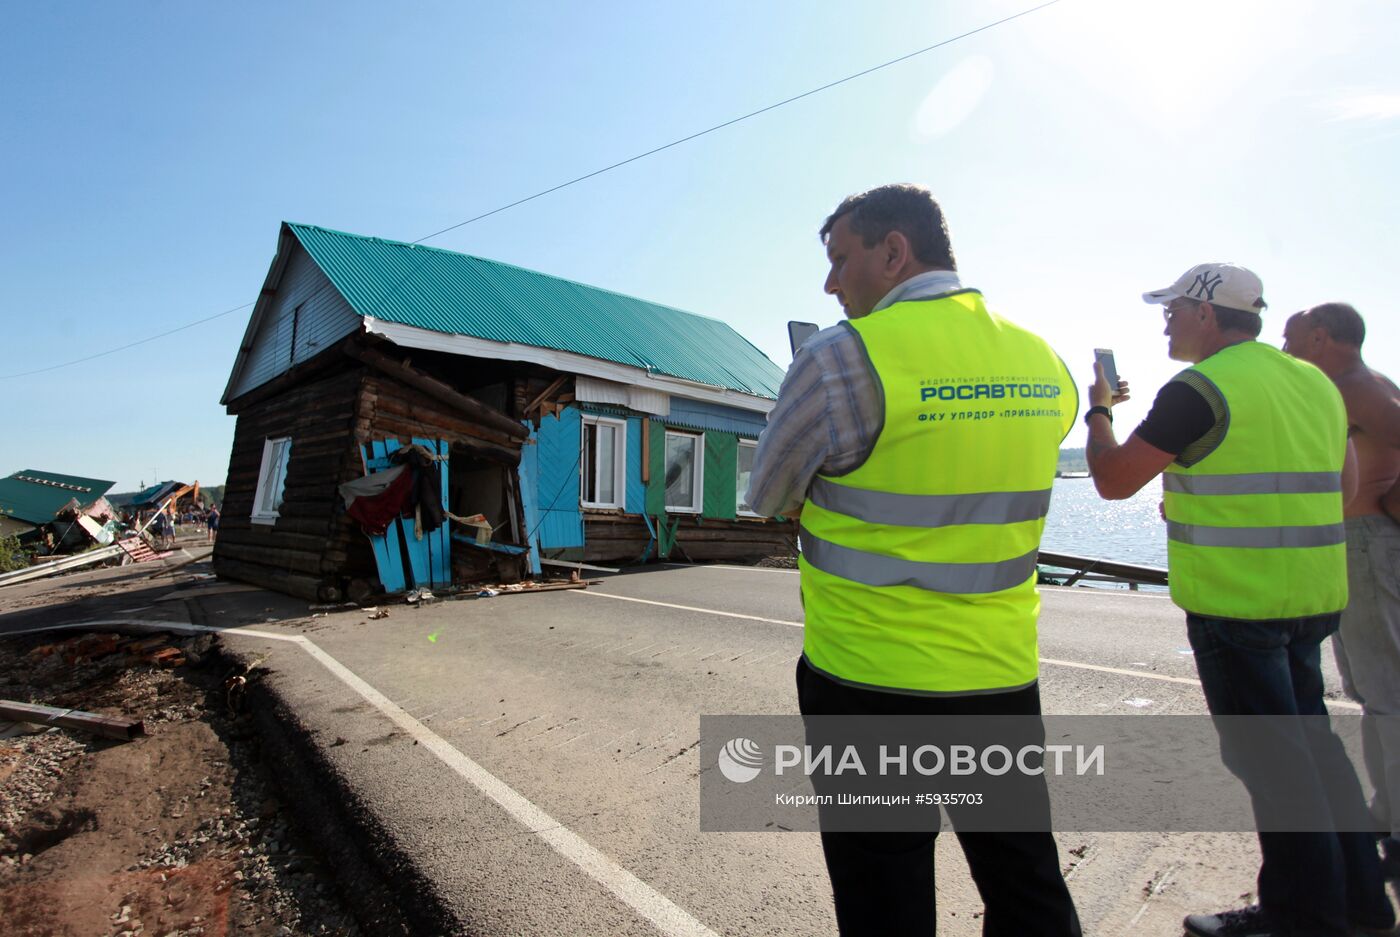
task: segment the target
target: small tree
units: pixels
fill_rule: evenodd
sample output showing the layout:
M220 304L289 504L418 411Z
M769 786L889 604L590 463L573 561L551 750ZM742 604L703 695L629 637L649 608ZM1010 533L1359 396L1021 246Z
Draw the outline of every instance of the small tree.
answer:
M26 568L30 565L28 554L22 547L17 536L11 535L0 539L0 572L6 572Z

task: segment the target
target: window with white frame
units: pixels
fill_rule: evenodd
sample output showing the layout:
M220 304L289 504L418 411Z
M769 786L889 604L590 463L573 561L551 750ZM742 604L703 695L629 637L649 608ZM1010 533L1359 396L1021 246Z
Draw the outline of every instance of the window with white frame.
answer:
M282 503L287 470L291 449L291 437L265 440L262 460L251 519L253 523L273 524L280 515L279 510Z
M581 505L586 508L621 508L625 507L626 424L624 420L585 415L582 419L581 486Z
M664 476L665 482L665 507L667 511L700 514L702 507L703 477L703 435L666 431L665 436Z
M737 462L736 493L736 513L744 516L757 517L762 515L756 514L744 499L749 487L757 445L757 441L741 439L738 441Z

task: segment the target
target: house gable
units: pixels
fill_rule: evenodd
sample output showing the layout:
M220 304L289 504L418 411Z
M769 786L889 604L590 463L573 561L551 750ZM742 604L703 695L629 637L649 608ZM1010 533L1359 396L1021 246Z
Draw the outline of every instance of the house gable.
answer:
M308 360L360 327L361 319L297 240L284 232L266 284L256 307L223 399L226 403L264 384L298 364Z

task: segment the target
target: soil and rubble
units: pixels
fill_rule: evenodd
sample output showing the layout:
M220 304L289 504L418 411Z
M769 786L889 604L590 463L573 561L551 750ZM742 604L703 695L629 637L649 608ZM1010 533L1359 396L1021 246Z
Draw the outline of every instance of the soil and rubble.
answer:
M143 719L147 735L126 742L95 738L76 730L52 729L0 739L0 917L6 937L46 937L230 935L360 935L312 838L296 827L294 812L266 766L254 721L237 707L241 694L227 692L243 671L232 671L209 636L84 634L56 634L0 639L0 698Z

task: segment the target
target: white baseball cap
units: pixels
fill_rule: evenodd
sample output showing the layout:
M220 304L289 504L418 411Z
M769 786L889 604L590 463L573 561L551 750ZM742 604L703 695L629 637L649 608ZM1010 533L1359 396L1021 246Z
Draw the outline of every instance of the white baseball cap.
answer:
M1166 304L1176 299L1185 298L1233 309L1259 314L1267 305L1262 296L1262 282L1256 274L1244 267L1231 263L1203 263L1190 268L1169 287L1143 293L1143 301L1150 304Z

